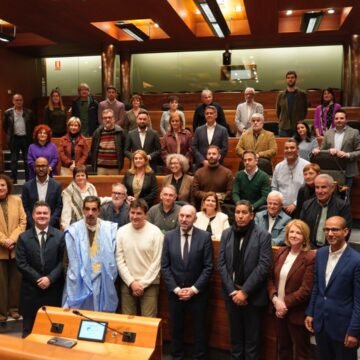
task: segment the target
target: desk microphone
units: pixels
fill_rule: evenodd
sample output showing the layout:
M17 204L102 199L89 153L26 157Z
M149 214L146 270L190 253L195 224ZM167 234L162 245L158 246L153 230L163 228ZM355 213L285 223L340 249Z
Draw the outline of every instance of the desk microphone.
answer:
M86 319L97 323L105 327L105 328L110 330L117 334L122 335L122 341L125 342L129 342L134 343L136 338L136 333L127 331L123 332L117 330L99 321L89 317L81 313L80 311L76 310L72 310L72 313L78 316L82 317Z
M52 322L52 321L48 313L47 312L46 306L42 306L42 308L41 308L45 313L48 319L51 324L51 328L50 331L54 333L61 334L63 330L64 326L64 324L60 323L56 323Z

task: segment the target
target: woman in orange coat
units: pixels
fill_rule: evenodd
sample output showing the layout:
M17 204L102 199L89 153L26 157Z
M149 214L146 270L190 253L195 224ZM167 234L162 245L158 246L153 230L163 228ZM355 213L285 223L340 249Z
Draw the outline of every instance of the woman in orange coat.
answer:
M310 334L304 326L305 312L310 296L313 284L315 252L310 250L309 236L310 232L308 225L302 221L296 219L287 224L286 229L285 242L288 246L284 248L280 248L276 253L273 264L273 268L268 281L268 293L274 309L277 322L277 334L278 342L279 360L304 360L308 359L308 353L310 346Z

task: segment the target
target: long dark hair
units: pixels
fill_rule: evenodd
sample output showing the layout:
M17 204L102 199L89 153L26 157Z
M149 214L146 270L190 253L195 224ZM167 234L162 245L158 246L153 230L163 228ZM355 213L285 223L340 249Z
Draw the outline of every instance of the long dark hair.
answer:
M295 132L294 138L298 144L302 141L302 139L298 133L297 130L297 125L300 124L304 125L306 129L306 136L305 141L307 142L311 142L311 132L308 124L303 120L300 120L296 123Z

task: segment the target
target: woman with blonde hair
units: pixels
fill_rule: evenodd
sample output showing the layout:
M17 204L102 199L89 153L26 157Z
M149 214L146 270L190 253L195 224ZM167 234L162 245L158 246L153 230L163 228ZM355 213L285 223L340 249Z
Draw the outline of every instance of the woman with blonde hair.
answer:
M141 150L136 150L133 154L131 161L131 167L126 173L123 179L123 183L126 187L128 196L127 199L130 203L136 199L143 198L147 203L150 208L154 203L157 197L157 189L158 191L157 181L156 177L149 164L149 160L147 155L145 151Z
M304 326L305 312L310 297L313 284L315 252L310 250L310 230L307 224L300 220L296 219L291 221L286 226L285 233L285 242L287 246L278 249L274 258L272 270L270 274L267 287L269 297L273 305L273 309L275 313L277 326L276 328L278 343L278 360L299 360L308 359L310 344L310 334Z
M216 240L219 241L224 230L230 227L228 220L228 216L221 212L220 202L215 192L207 192L204 196L202 200L201 207L201 211L197 213L197 218L194 224L195 226L212 234L212 240Z
M75 166L80 165L86 165L87 160L89 151L89 147L85 137L80 133L81 127L81 122L79 118L75 117L71 117L67 123L67 134L61 138L59 148L59 154L61 167L60 174L65 175L71 176Z

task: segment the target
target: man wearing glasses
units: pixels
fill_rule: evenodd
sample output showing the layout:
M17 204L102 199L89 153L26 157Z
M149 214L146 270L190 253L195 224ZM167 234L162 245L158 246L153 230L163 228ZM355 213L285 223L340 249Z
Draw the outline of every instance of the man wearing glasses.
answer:
M235 119L235 123L237 128L237 132L236 136L239 137L243 131L251 127L251 121L252 115L256 113L259 114L263 114L264 112L263 105L259 103L255 102L255 88L247 87L244 92L245 102L238 104L236 110Z
M347 228L351 230L352 218L349 203L343 200L334 194L335 187L333 178L327 174L320 174L315 179L315 197L304 202L300 215L300 219L307 223L310 229L310 243L312 248L318 248L324 246L326 243L326 234L322 231L326 220L327 219L333 216L340 216L345 219Z
M318 250L316 256L314 285L311 298L306 312L305 325L308 330L315 334L317 346L317 359L322 360L334 359L349 360L357 360L357 348L359 344L360 328L360 255L348 246L346 241L349 231L345 219L339 216L334 216L327 219L323 230L327 241L329 245Z
M112 201L104 203L101 207L99 216L101 219L117 223L118 228L128 223L129 221L128 212L129 214L129 206L126 201L127 195L127 189L123 184L119 183L112 184Z

